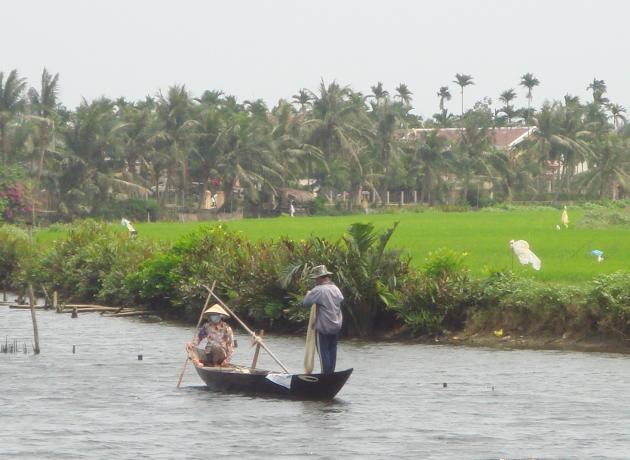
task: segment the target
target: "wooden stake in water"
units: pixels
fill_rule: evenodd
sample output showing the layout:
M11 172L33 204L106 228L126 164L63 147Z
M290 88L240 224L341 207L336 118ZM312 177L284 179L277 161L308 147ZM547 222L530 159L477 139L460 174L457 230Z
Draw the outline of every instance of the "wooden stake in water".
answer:
M251 369L255 369L256 367L260 351L261 346L260 343L256 343L256 348L251 367ZM264 330L261 330L258 335L261 339L263 338L264 334Z
M35 308L35 298L33 290L32 284L29 283L29 296L31 316L33 325L34 339L34 349L33 347L34 354L39 354L40 352L38 332L37 322L36 317Z

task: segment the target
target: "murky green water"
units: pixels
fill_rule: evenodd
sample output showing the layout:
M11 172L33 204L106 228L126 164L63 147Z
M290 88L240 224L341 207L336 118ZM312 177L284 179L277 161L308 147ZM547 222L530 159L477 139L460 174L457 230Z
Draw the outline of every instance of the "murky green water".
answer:
M630 458L630 359L622 355L537 351L503 351L457 347L398 344L381 344L341 341L338 368L355 367L355 372L336 400L330 403L302 402L219 394L207 391L190 365L180 390L174 389L185 358L183 345L193 334L189 328L88 314L76 318L43 311L38 313L42 353L38 357L31 354L0 354L0 458L37 459L311 458L426 458L430 459L547 458ZM29 342L32 331L29 312L0 307L0 337ZM302 363L302 339L270 336L266 342L290 369L298 371ZM235 361L249 363L254 352L245 336L240 336ZM277 368L266 355L260 360L260 367Z

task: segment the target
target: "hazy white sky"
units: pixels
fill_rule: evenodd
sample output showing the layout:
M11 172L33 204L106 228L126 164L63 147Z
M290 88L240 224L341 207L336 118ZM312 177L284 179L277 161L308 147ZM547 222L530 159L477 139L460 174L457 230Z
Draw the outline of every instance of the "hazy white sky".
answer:
M630 2L623 0L437 0L427 1L383 0L252 0L211 1L207 0L6 0L1 2L0 51L0 71L7 72L15 68L36 87L43 67L60 76L62 102L73 109L84 97L89 100L102 96L138 99L174 84L184 84L196 96L206 89L218 89L242 99L262 98L271 106L281 97L289 99L302 87L315 90L322 78L327 82L334 79L366 93L380 80L391 93L400 82L406 83L414 94L416 112L426 116L438 111L437 89L448 84L453 95L449 109L459 112L458 88L452 83L455 73L471 74L476 84L466 90L466 106L488 95L496 104L499 93L511 87L519 91L519 104L525 105L524 91L518 86L521 74L532 71L542 83L534 92L534 104L569 93L590 98L585 88L594 77L607 81L610 99L630 109Z

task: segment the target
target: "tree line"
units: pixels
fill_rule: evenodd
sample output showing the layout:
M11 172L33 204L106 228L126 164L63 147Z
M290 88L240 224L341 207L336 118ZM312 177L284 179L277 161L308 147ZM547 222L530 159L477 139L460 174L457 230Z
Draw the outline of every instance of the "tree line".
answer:
M226 209L263 209L283 187L319 190L319 195L333 202L338 193L349 193L348 206L358 206L367 191L374 207L384 203L387 191L418 191L420 202L435 205L457 200L479 206L480 201L612 199L625 195L629 183L630 137L624 108L608 99L605 81L595 79L587 85L593 99L583 101L569 94L535 108L531 96L540 82L532 73L525 73L518 83L528 103L524 108L516 106L517 90L510 88L500 93L498 108L486 97L465 111L465 89L475 83L472 75L456 74L451 84L460 91L461 109L458 114L448 111L445 102L453 98L448 84L439 88L436 99L437 113L425 119L414 112L412 91L402 82L391 94L379 81L368 95L336 82L323 82L314 90L304 89L270 107L261 99L241 101L218 90L207 90L197 97L180 84L141 100L109 99L83 100L74 111L59 102L60 76L43 69L40 85L31 88L16 70L0 73L0 145L3 167L0 176L0 211L4 219L31 211L52 210L62 219L103 215L103 209L121 209L121 204L149 199L161 210L173 204L190 209L201 208L205 190L224 192ZM529 137L515 149L499 150L493 145L492 134L498 127L531 126ZM460 128L458 139L451 140L439 134L440 128ZM405 135L412 128L427 128L426 135L412 139Z

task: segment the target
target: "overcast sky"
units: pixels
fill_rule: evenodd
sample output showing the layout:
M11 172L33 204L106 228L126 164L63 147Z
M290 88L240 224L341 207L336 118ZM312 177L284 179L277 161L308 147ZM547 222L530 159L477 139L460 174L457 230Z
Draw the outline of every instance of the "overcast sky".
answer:
M401 81L413 91L416 112L427 117L438 110L437 90L443 85L449 85L453 98L448 106L452 111L459 112L459 91L452 82L456 73L472 74L476 85L466 89L466 107L487 95L497 104L499 94L509 88L518 89L518 103L525 105L524 91L518 85L521 75L531 71L542 83L534 92L534 105L539 105L546 99L561 99L567 92L588 99L587 85L595 77L606 81L611 100L630 108L630 2L623 0L434 0L430 1L256 0L205 1L201 0L10 0L2 1L0 35L0 72L15 69L36 87L43 67L60 74L61 102L73 109L84 97L89 100L103 96L136 100L174 84L184 84L195 96L207 89L221 90L242 100L262 97L271 107L281 98L289 99L301 88L316 89L321 79L337 81L367 94L378 80L392 93Z

